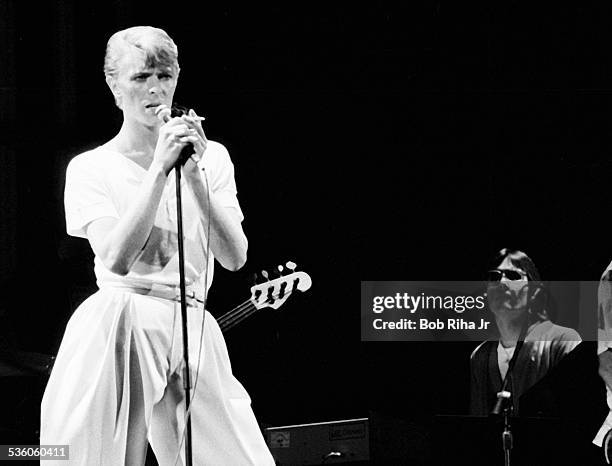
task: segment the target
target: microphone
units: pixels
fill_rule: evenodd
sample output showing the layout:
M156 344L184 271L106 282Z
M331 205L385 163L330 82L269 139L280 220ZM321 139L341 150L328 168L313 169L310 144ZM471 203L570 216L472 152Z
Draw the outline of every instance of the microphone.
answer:
M155 114L161 121L165 123L170 120L170 118L184 115L188 115L189 111L186 107L179 105L173 105L171 109L167 106L162 104L158 106L155 110ZM197 121L204 121L205 117L195 115L197 116L189 116Z
M155 113L158 119L163 123L165 123L169 121L171 117L171 110L168 106L164 105L160 105L155 109Z
M171 109L165 105L160 105L155 109L155 113L159 120L166 124L172 117L179 117L188 114L188 108L178 105L173 105ZM193 144L190 142L183 147L175 165L183 166L195 151ZM197 120L203 121L204 117L193 117Z

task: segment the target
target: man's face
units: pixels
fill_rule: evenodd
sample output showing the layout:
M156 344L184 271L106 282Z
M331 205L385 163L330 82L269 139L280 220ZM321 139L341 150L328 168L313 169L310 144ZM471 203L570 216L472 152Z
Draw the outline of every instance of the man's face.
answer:
M527 311L528 287L528 280L525 271L515 266L509 258L505 258L491 274L496 276L489 279L487 287L487 296L490 309L497 317L512 320L519 318Z
M109 81L109 85L117 99L118 103L124 114L124 119L136 121L148 126L161 124L155 113L156 106L163 104L171 107L178 77L178 67L158 64L152 67L147 66L145 54L138 49L130 48L124 53L119 62L117 75Z

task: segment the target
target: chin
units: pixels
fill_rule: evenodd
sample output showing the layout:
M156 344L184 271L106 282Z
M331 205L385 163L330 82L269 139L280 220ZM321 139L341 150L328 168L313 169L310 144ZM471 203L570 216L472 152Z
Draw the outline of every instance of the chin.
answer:
M508 303L501 303L497 308L497 314L504 316L510 317L514 319L518 318L524 314L526 314L526 310L525 306L513 306Z

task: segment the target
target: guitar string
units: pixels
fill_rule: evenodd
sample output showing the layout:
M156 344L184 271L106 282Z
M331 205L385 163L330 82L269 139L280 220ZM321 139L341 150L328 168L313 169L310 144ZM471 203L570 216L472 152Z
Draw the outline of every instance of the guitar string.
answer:
M233 315L247 309L250 305L254 305L252 299L248 299L230 311L218 318L217 321L220 325L235 316ZM280 295L280 291L278 294L273 294L272 298L277 300ZM287 297L293 292L293 288L285 293Z
M259 309L256 305L249 300L238 306L234 309L223 316L221 316L217 322L222 330L226 330L231 327L237 324L246 318ZM294 291L289 291L283 296L289 297ZM277 299L279 295L273 295L273 299Z
M220 327L222 331L226 331L238 324L258 310L258 308L254 305L250 305L245 308L240 314L236 316L232 319L228 321L224 321Z
M255 312L258 309L254 306L250 307L247 307L241 314L237 316L231 321L224 322L224 324L219 326L223 332L224 332L232 328L236 325L241 322Z

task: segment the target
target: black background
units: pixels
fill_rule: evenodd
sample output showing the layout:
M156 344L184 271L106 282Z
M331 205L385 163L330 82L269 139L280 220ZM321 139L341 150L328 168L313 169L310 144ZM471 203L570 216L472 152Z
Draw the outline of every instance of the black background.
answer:
M113 137L122 121L101 72L106 42L113 31L146 23L166 29L178 45L181 76L175 99L205 115L207 136L226 145L232 155L250 249L247 267L234 275L217 269L209 309L217 316L249 297L250 274L292 260L313 278L313 288L276 311L263 311L226 337L235 373L249 390L258 419L265 425L293 424L367 416L371 411L389 412L426 424L434 413L467 413L469 355L475 344L361 343L358 299L361 280L480 280L494 251L507 246L525 249L548 280L596 280L612 257L608 239L610 129L612 17L610 9L533 5L529 2L507 2L499 6L479 6L437 1L411 2L409 6L318 7L313 5L231 7L212 3L123 1L30 3L6 0L0 4L0 145L1 149L0 316L4 341L21 350L55 355L70 313L95 286L87 242L66 237L62 202L65 166L72 157Z

